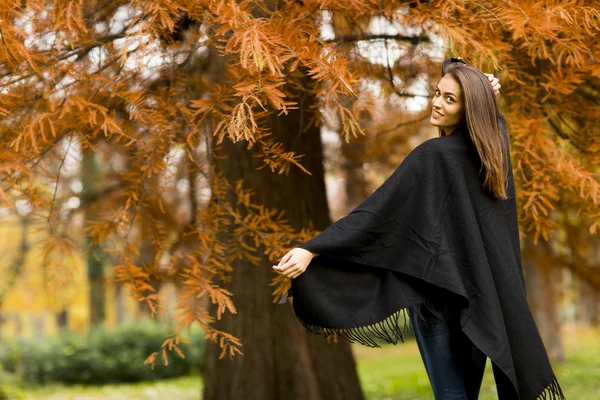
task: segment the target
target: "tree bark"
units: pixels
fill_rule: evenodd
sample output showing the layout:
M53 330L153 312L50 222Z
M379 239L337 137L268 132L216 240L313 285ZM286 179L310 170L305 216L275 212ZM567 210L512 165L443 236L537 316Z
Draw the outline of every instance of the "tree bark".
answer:
M257 267L246 260L233 262L230 282L220 284L232 292L237 311L236 315L225 313L221 320L215 321L215 328L228 332L241 339L243 356L219 359L220 347L211 341L206 344L204 370L204 400L270 399L275 400L318 399L363 399L351 348L347 342L329 343L321 336L314 336L306 331L297 320L290 304L274 304L268 283L276 276L265 256ZM305 123L309 120L308 109L316 101L307 91L297 95L299 109L278 117L272 114L269 123L272 134L290 150L307 155L302 159L311 176L292 166L288 176L272 173L268 168L257 170L263 161L253 157L253 151L247 149L247 143L233 143L227 138L223 141L221 155L227 155L226 159L215 159L215 165L231 183L242 178L245 187L255 189L254 202L285 211L287 220L296 228L307 227L312 220L316 229L325 229L330 223L324 179L320 133L317 127L302 133ZM212 48L211 78L220 81L224 67L223 60ZM312 81L305 75L302 80L303 87L310 87ZM210 312L216 314L216 306L211 303ZM228 199L234 206L234 199Z
M523 252L523 265L527 291L527 297L532 313L550 359L557 361L564 361L564 352L559 314L560 297L556 287L561 280L561 269L555 266L544 265L544 260L548 260L545 247L540 243L535 245L531 236L523 239L525 245Z
M140 251L139 262L141 266L150 266L154 265L154 261L156 254L156 250L152 242L150 235L147 230L152 228L150 226L143 222L140 228L142 231L142 242L140 246ZM138 318L146 319L153 318L152 310L146 302L138 302ZM151 275L149 278L148 283L155 289L155 293L159 293L162 286L162 281Z
M580 301L578 317L578 321L588 327L600 327L600 294L587 282L580 280Z
M56 316L56 326L61 330L66 329L64 330L68 329L68 311L65 307L60 312L56 313L55 318Z
M124 283L114 281L115 288L114 297L115 308L116 318L116 325L119 326L124 324L126 319L125 315L126 311L125 306L125 300L124 296L127 294L123 293L124 289Z
M597 286L592 285L591 282L581 279L580 280L580 301L578 317L579 321L590 327L600 327L600 292ZM600 241L595 238L589 238L590 246L592 250L588 256L590 258L582 261L583 262L588 261L588 265L594 265L599 275L600 273L600 269L596 268L600 265Z
M106 314L105 307L105 301L106 287L103 262L104 256L101 246L95 245L90 246L92 238L87 235L85 239L86 249L89 248L87 256L87 267L89 287L89 317L90 325L93 326L104 323ZM89 150L85 150L83 156L81 165L82 185L82 196L95 192L100 173L98 162L94 154ZM86 215L87 220L93 220L97 218L96 213L96 206L93 205L88 208Z

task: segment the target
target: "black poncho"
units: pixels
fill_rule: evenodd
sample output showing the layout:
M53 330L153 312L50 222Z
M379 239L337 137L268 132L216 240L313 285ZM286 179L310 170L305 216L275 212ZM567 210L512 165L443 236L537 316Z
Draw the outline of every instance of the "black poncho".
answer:
M413 328L405 323L407 307L419 306L422 323L436 323L436 305L451 302L460 308L461 329L479 349L490 358L500 400L565 399L555 376L526 299L526 291L522 270L513 173L509 161L508 200L494 199L482 189L481 162L476 152L467 127L463 125L449 135L427 140L412 151L382 185L348 215L340 219L314 238L298 246L317 254L305 272L293 280L288 296L293 297L293 308L300 322L313 334L334 335L372 347L380 347L378 341L396 344L403 339L402 329ZM506 123L501 115L499 123L508 149Z

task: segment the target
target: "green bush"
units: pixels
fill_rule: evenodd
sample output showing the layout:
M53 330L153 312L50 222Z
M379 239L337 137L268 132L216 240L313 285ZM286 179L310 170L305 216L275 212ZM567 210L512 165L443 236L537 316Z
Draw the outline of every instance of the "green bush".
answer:
M160 351L162 342L167 339L169 332L168 328L149 323L121 327L111 331L100 328L90 331L88 335L80 335L70 332L65 332L45 342L30 339L14 341L10 344L4 343L0 344L0 364L9 372L15 373L22 381L43 384L49 382L96 384L153 380L185 375L196 369L201 369L204 338L200 329L192 329L189 344L181 343L180 347L185 356L184 360L174 352L168 352L169 360L168 366L163 365L162 359L157 357L155 370L143 362L151 352Z
M15 400L24 398L24 394L19 382L13 375L6 372L0 367L0 400Z

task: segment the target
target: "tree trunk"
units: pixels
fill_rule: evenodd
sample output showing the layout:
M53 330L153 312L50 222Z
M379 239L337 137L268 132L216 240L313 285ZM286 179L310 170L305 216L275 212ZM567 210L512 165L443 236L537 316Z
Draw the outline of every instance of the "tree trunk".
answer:
M564 360L564 352L559 314L560 297L556 288L562 278L561 269L555 266L543 265L548 258L543 256L546 251L541 243L534 245L532 238L528 237L523 239L525 245L523 252L523 264L527 290L527 297L532 313L550 359L558 361Z
M7 322L7 318L5 317L5 313L1 311L1 306L0 309L0 342L1 342L3 334L4 329L3 328L6 322Z
M142 243L139 250L140 251L139 262L141 266L153 266L156 253L156 250L152 243L152 239L147 231L150 227L144 223L142 223ZM152 310L146 302L138 302L138 318L145 319L153 319ZM149 278L148 283L152 286L156 293L159 293L163 282L152 275Z
M56 325L60 330L64 330L68 329L68 310L65 308L56 314Z
M115 288L114 297L116 320L116 325L119 326L124 324L125 320L125 315L126 311L125 306L125 293L123 293L124 289L124 284L121 282L114 282Z
M23 319L23 314L19 313L14 313L13 316L14 321L15 325L15 336L20 338L23 334L23 322L22 317Z
M586 280L580 280L580 303L578 309L578 321L589 327L596 327L600 328L600 292ZM600 265L600 242L595 238L590 238L591 248L592 250L587 259L581 260L589 265L598 266ZM596 272L600 275L600 269Z
M88 236L85 239L86 249L89 248L87 256L87 267L89 287L89 317L90 325L94 326L105 322L105 298L106 288L104 274L104 267L103 263L104 255L101 247L97 245L90 246L92 238ZM100 172L98 162L94 154L89 150L84 151L81 167L82 183L84 196L96 190ZM93 221L96 217L96 205L91 205L87 211L86 219Z
M580 301L578 317L578 321L588 327L596 327L600 326L600 295L588 282L580 281Z
M45 326L45 313L46 312L42 311L38 314L31 314L31 319L35 338L41 340L45 339L46 333L44 328Z
M297 320L290 304L274 304L268 283L276 276L265 256L257 267L246 260L233 262L230 282L220 284L232 292L237 311L236 315L225 313L221 320L215 321L215 328L231 333L241 340L243 356L219 359L220 347L211 341L207 342L204 367L204 400L270 399L274 400L319 399L363 399L351 348L347 342L327 343L325 337L309 334ZM293 166L288 176L272 173L268 168L256 170L262 163L244 143L233 144L228 138L223 141L222 155L227 155L226 159L215 159L215 165L230 182L243 179L245 188L255 189L254 202L285 211L287 220L296 228L307 227L312 220L316 229L325 229L330 223L325 187L320 134L318 127L302 133L303 124L309 120L308 109L315 100L309 93L304 92L297 95L299 108L279 117L272 115L269 124L274 137L284 143L286 149L305 154L304 165L314 175L310 176ZM212 48L211 77L216 81L220 81L224 67L223 60ZM305 87L311 87L311 81L305 76L302 82ZM216 314L215 305L211 303L210 312ZM234 199L227 199L235 206Z
M342 143L341 148L344 156L343 163L343 168L345 179L346 209L344 215L348 213L357 206L370 195L369 184L366 179L362 163L357 161L357 154L366 151L366 142L362 137L354 141L347 143L341 138Z

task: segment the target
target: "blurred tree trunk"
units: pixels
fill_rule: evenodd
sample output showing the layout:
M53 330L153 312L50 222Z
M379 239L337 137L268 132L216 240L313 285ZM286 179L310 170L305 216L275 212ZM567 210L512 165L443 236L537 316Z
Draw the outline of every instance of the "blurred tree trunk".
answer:
M599 322L600 288L600 282L597 278L600 274L600 241L597 237L590 236L583 220L578 213L576 218L573 214L568 212L570 205L568 202L560 203L561 210L565 210L562 225L565 230L566 242L562 245L570 250L570 255L564 259L563 263L571 270L574 276L577 281L578 297L575 316L577 322L589 327L597 326Z
M22 322L23 315L19 313L14 313L13 316L15 327L15 336L18 337L22 336L23 332L23 320Z
M580 280L580 301L578 317L579 321L585 325L591 327L600 327L600 293L596 287L586 280ZM589 254L590 260L585 260L587 265L597 266L595 268L600 265L600 241L594 237L588 239L590 244L590 250ZM596 274L600 274L600 270L598 270Z
M45 332L44 328L45 324L45 312L43 311L38 314L31 314L31 320L33 328L35 338L42 340L45 338Z
M89 250L86 257L89 287L89 321L92 326L105 322L105 296L106 290L103 261L104 255L101 247L97 245L91 245L92 240L90 236L86 236L85 241L85 248ZM83 152L83 158L81 163L82 191L82 196L91 196L91 193L97 190L100 171L97 159L93 153L88 150ZM94 204L87 209L86 220L90 221L94 221L97 217Z
M522 239L525 245L523 251L523 266L526 283L528 301L537 326L549 356L553 360L560 361L564 360L564 353L559 314L560 297L557 288L562 280L561 269L553 265L549 265L545 245L540 241L536 246L530 236Z
M20 221L21 223L21 237L20 244L17 255L3 277L2 286L0 289L0 335L2 326L6 321L3 312L3 306L5 297L14 286L23 268L30 247L28 238L29 232L28 228L30 223L29 217L21 215Z
M358 140L347 143L341 138L342 144L342 153L344 157L342 162L344 174L346 202L346 210L341 214L345 215L348 213L364 200L370 193L368 189L369 185L366 179L363 167L363 163L357 160L357 155L365 152L367 145L366 141L362 140Z
M68 328L68 310L66 309L62 309L61 311L56 314L56 325L60 330Z
M580 301L578 317L578 322L590 327L600 327L600 294L588 283L582 280L580 282Z
M115 289L114 300L115 304L116 322L117 325L122 325L125 321L125 305L123 289L124 285L122 282L115 282Z
M276 275L265 256L257 267L245 259L235 261L232 266L231 281L219 283L233 293L237 314L226 313L214 324L216 328L232 334L241 340L243 356L218 359L221 349L211 341L207 342L204 367L204 400L279 399L343 400L364 398L357 375L351 347L347 342L327 343L323 337L310 335L296 319L290 304L274 304L269 283ZM245 188L255 189L254 202L285 211L289 223L296 228L307 227L312 220L316 229L325 229L330 223L325 189L320 130L314 127L303 133L304 125L310 118L307 110L316 100L306 91L291 95L293 99L297 99L299 108L279 117L272 113L267 125L276 139L284 144L287 150L305 154L303 165L311 172L312 177L292 166L288 176L278 175L268 169L256 170L262 164L244 142L232 143L228 138L223 141L221 154L228 157L214 160L216 168L231 182L243 179ZM216 83L222 79L223 60L212 47L211 77ZM311 81L305 74L301 82L305 88L311 87ZM216 305L210 304L211 315L216 315ZM235 199L229 198L230 204L236 205Z
M141 229L143 234L141 236L142 244L140 248L139 264L145 266L155 266L155 260L156 250L152 243L152 238L147 230L150 228L146 223L142 223ZM153 318L151 309L146 302L141 302L138 304L139 308L139 312L138 316L144 318ZM152 275L149 278L149 283L154 289L157 294L160 290L163 282Z

